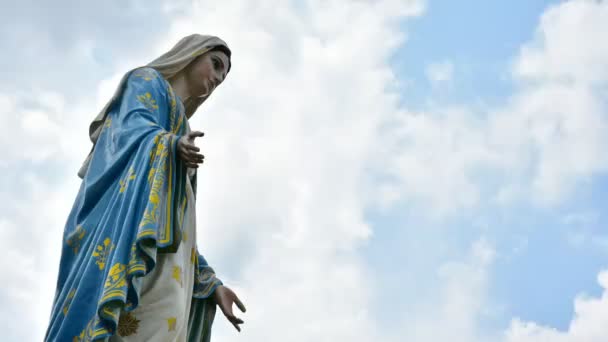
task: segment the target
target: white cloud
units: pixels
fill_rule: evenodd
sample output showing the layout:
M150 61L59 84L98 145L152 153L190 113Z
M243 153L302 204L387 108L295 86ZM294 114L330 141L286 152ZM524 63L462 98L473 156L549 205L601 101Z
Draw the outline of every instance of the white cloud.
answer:
M488 285L491 269L496 253L493 246L484 238L480 238L472 244L466 256L460 260L449 261L439 267L436 282L438 291L424 300L422 306L416 307L404 314L401 328L395 329L392 341L428 342L439 341L470 342L496 340L490 338L487 333L481 332L479 322L480 318L493 314L488 304Z
M229 2L197 8L176 19L164 42L173 42L188 32L210 32L226 39L233 51L233 68L225 84L191 120L192 127L207 132L201 143L207 161L199 175L199 243L219 269L233 269L226 277L232 277L249 309L242 336L237 336L221 317L216 330L218 340L231 341L241 338L256 341L297 341L374 340L380 337L369 309L373 284L355 250L372 234L362 212L372 198L366 198L368 183L366 168L374 147L378 126L396 110L395 94L385 93L385 85L395 80L386 61L403 36L392 23L420 5L416 1L340 2L311 2L301 7L292 7L281 1L270 1L261 6ZM358 27L355 35L349 27Z
M447 339L465 342L492 340L480 328L479 318L493 310L487 294L494 249L482 239L472 246L468 256L446 264L439 270L440 293L423 304L394 314L403 317L403 327L381 332L370 309L376 287L358 251L375 232L363 216L369 208L411 205L435 217L470 211L491 200L507 203L533 196L539 203L550 204L563 200L579 184L607 168L605 107L600 85L606 65L605 48L587 49L576 39L557 39L570 31L588 37L607 20L605 2L577 1L556 6L544 16L536 38L523 49L514 66L514 75L522 85L503 108L489 108L482 116L467 107L434 108L422 113L411 113L397 105L399 95L385 90L397 81L386 61L406 37L395 24L406 16L419 15L424 1L312 1L298 4L276 0L257 3L239 1L176 3L160 7L169 28L155 31L129 50L125 42L94 44L89 40L70 39L70 66L83 72L100 63L99 45L110 55L123 50L120 60L106 61L107 80L89 79L88 95L76 102L66 89L74 89L79 72L66 76L56 93L48 94L50 80L33 92L33 106L21 92L0 94L0 124L15 129L0 137L3 146L24 146L4 152L0 167L12 173L1 185L3 198L14 198L0 222L2 239L10 242L5 253L17 261L0 263L0 271L9 279L0 299L7 308L0 315L9 327L9 340L39 340L45 327L55 283L61 230L78 187L77 170L90 147L86 138L87 127L126 68L150 61L185 35L196 32L216 34L225 39L234 51L233 69L227 80L191 121L192 127L207 132L200 144L207 159L199 174L198 238L202 251L227 283L237 289L248 308L241 337L218 314L215 339L225 341L333 341L404 340L427 342ZM531 338L551 334L550 329L515 321L507 338ZM588 327L599 323L590 304L604 303L603 299L576 301ZM140 20L140 27L130 27L133 36L158 25ZM27 64L47 44L40 44L27 51ZM36 317L25 326L20 319L34 312ZM572 49L586 56L559 57ZM50 49L56 56L49 61L62 60L61 49ZM573 63L578 57L590 63ZM595 45L606 45L599 37Z
M3 175L0 179L0 197L7 199L0 209L0 239L6 243L0 263L0 272L3 276L3 289L0 293L0 302L5 309L0 311L0 317L9 329L6 341L19 341L40 340L48 323L59 263L59 255L63 227L79 185L76 172L82 157L88 150L88 145L73 143L82 140L82 136L75 127L85 128L77 101L73 101L73 106L68 107L60 94L41 92L29 96L0 94L0 124L7 128L0 137L0 142L4 147L0 165ZM24 316L29 324L24 325Z
M410 341L434 341L452 338L465 342L498 340L502 332L483 332L479 319L495 311L487 289L494 252L485 242L479 242L466 260L448 264L441 270L441 295L435 300L428 296L429 305L415 306L395 314L405 316L402 329L375 331L374 319L368 310L374 287L354 252L373 231L362 218L362 212L383 198L383 206L410 204L438 217L470 210L503 194L502 201L520 201L532 197L537 204L561 203L577 185L605 169L606 117L601 94L588 84L564 82L542 77L522 83L503 108L490 108L482 115L466 107L434 108L425 113L411 113L397 107L394 94L383 93L384 86L394 81L387 66L374 64L384 59L399 40L384 41L375 38L399 35L390 29L390 12L381 12L378 7L360 8L368 3L358 2L345 10L334 8L335 2L300 16L277 5L279 15L265 19L263 9L241 9L230 1L227 6L198 9L179 19L171 29L169 42L189 31L216 32L230 43L235 52L235 73L192 122L208 132L203 144L210 151L209 162L201 173L200 193L201 243L220 265L236 255L246 255L247 262L236 266L239 271L230 274L237 282L245 300L251 303L245 335L253 340L356 340L411 337ZM236 340L228 325L220 323L217 331L221 340ZM361 28L355 36L343 32L342 22ZM380 188L368 178L370 173L388 178ZM374 49L360 49L368 41L375 41ZM275 34L268 28L280 24L281 32ZM291 322L302 322L297 329L289 329ZM544 49L541 35L534 46ZM524 61L528 56L523 52L516 61ZM525 80L515 68L514 77ZM320 19L335 18L329 25ZM588 6L606 6L597 2ZM239 215L230 214L237 207Z
M549 327L539 325L533 322L524 322L518 319L513 320L509 329L506 333L505 342L604 342L608 337L608 271L603 271L598 276L598 283L603 287L603 293L600 298L595 298L582 295L578 296L574 303L574 316L566 332Z
M608 15L608 7L605 1L599 0L576 0L564 2L546 11L543 15L534 40L522 48L521 57L515 64L515 71L518 76L526 80L533 81L541 80L545 81L575 83L590 85L605 84L608 80L608 45L603 34L608 28L608 23L605 19Z
M251 4L241 1L227 1L220 3L196 3L187 11L181 11L180 4L164 9L172 16L166 35L154 37L157 44L148 44L145 50L151 60L185 35L195 32L216 34L226 40L234 51L232 71L226 82L192 120L192 127L207 132L201 144L207 160L199 175L199 247L227 283L237 288L249 309L241 338L250 340L331 341L342 339L367 341L378 336L368 309L373 283L366 275L365 268L355 250L370 237L371 229L363 217L369 183L366 168L379 125L392 116L396 106L396 94L385 93L385 85L396 81L386 61L404 37L396 23L406 16L418 14L422 8L419 1L314 2L301 6L279 1ZM35 109L28 109L19 95L6 98L15 109L1 114L7 125L16 128L3 142L24 141L23 149L32 153L12 153L8 160L15 173L21 172L20 164L37 161L46 168L58 164L55 177L40 177L38 169L31 172L32 191L21 191L22 211L41 211L33 218L10 213L4 231L13 233L15 227L27 226L28 235L52 225L52 229L31 239L32 247L48 241L48 259L45 252L30 252L40 258L33 268L31 276L48 288L41 294L38 285L20 286L27 275L11 264L2 264L2 270L15 280L8 285L7 299L13 306L24 296L36 293L36 302L21 303L23 314L33 310L47 318L55 282L61 230L75 194L76 172L90 145L86 139L87 125L111 91L120 74L114 72L79 102L66 101L66 95L36 101ZM37 330L16 323L11 325L17 340L39 340L46 323L44 319L36 319ZM238 336L222 317L217 318L216 339L229 341ZM27 238L12 234L5 239L15 242L8 253L28 260L19 246ZM84 42L75 43L84 59L94 59L95 46ZM126 56L112 63L112 70L124 71L134 57ZM52 201L53 215L39 209L44 203L39 197ZM343 22L359 27L355 36ZM65 182L57 182L56 177L71 180L64 193Z
M392 195L393 201L405 200L409 202L422 200L431 205L435 215L441 216L474 208L489 201L506 204L524 201L545 206L560 203L579 185L584 185L593 176L608 171L608 157L603 148L608 145L608 124L605 88L597 86L608 81L608 75L599 77L608 66L608 60L604 55L608 45L596 35L608 21L608 6L606 2L580 0L562 3L549 9L543 16L536 37L524 47L514 63L513 75L519 86L501 108L488 108L483 112L464 106L456 107L433 107L421 113L403 115L394 119L392 127L382 136L381 156L374 166L393 177L391 186L400 188L400 197ZM592 42L574 37L596 37ZM586 44L593 44L594 48L588 48ZM562 54L572 53L562 59Z
M78 185L74 179L60 182L56 180L49 181L45 176L39 176L35 170L24 170L18 177L11 175L12 183L9 189L6 183L1 185L0 196L12 199L3 203L0 225L0 239L8 242L4 250L4 256L0 261L0 271L3 275L3 289L0 293L0 302L4 308L0 313L0 317L8 329L8 341L19 341L40 340L48 322L55 287L59 261L58 251L61 245L61 231Z
M23 0L4 7L0 15L0 39L4 51L1 68L3 80L0 84L0 92L13 92L17 90L33 95L39 92L51 89L71 95L70 99L76 98L81 99L92 95L100 79L115 71L114 67L119 63L148 63L149 46L153 45L158 34L164 31L166 23L158 0L142 1L114 1L87 3L71 0L61 0L50 2ZM83 115L95 110L92 105Z

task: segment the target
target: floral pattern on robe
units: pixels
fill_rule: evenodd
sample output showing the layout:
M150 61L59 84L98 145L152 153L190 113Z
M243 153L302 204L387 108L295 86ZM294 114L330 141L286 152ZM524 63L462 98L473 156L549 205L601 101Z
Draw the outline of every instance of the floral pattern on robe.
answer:
M64 229L63 247L55 297L45 341L104 341L123 328L132 331L140 323L127 314L137 308L141 299L142 279L154 270L160 255L177 252L182 242L186 208L188 199L186 185L191 181L195 195L196 175L188 176L187 169L176 155L177 140L189 130L183 108L167 81L153 68L139 68L129 74L120 97L113 103L106 116L102 132L96 144L88 170L82 182ZM196 261L193 267L192 303L188 325L188 341L208 341L215 307L210 296L221 283L202 255L195 251ZM129 324L118 327L121 320Z

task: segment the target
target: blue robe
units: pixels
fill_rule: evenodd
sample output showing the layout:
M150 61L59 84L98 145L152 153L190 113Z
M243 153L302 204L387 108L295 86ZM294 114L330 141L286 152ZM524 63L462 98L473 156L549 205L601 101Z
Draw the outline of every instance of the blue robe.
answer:
M187 120L181 102L165 79L153 68L140 68L131 71L122 86L121 94L108 110L103 129L93 151L91 163L81 185L65 226L62 253L55 297L45 341L102 341L115 334L121 313L135 310L140 300L142 278L154 268L158 253L174 253L180 244L187 198L185 191L187 169L176 153L177 140L187 132ZM188 341L208 341L215 312L215 304L211 296L217 286L222 284L204 258L197 249L195 261L195 277L188 329ZM190 179L195 190L196 174Z

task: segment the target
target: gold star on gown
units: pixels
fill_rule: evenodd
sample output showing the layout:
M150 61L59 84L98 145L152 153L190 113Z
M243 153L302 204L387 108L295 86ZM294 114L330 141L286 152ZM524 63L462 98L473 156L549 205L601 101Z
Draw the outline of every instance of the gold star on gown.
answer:
M167 319L168 327L168 331L175 331L176 329L176 317L170 317L168 318Z

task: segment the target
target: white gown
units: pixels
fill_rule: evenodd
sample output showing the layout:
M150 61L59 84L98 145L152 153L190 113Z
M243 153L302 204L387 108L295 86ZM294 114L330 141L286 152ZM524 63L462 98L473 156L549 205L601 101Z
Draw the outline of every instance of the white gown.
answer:
M191 183L190 177L186 177L187 205L185 212L182 241L176 253L157 253L157 263L152 272L142 278L142 289L140 302L137 308L130 312L123 312L120 318L117 333L108 340L112 342L181 342L186 341L188 334L188 322L193 291L194 279L194 258L196 258L196 226L195 199ZM190 168L189 175L193 172Z

